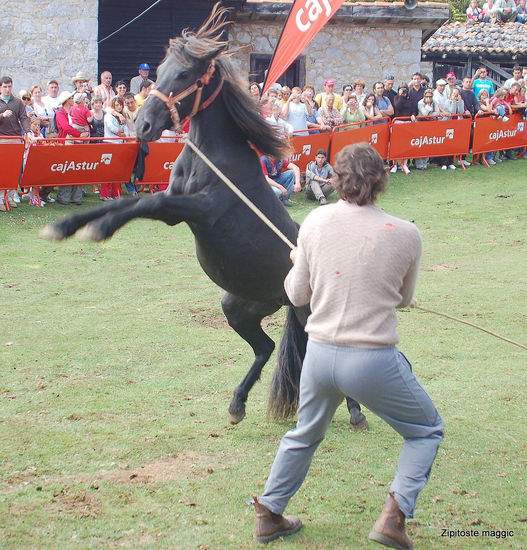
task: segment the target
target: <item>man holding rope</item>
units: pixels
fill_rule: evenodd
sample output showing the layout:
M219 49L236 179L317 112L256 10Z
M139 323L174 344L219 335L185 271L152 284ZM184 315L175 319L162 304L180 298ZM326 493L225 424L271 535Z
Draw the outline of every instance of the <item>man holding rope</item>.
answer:
M443 433L443 423L433 403L413 373L409 360L395 347L398 342L396 308L409 306L414 293L422 247L419 231L412 223L388 215L375 205L376 197L384 191L387 179L382 159L370 144L361 143L345 147L336 158L334 184L341 200L336 204L312 211L301 226L297 248L291 252L292 268L285 281L285 289L295 307L310 303L312 312L306 326L309 338L300 381L300 399L297 425L283 437L262 497L255 498L256 523L254 537L259 542L266 542L297 532L303 525L298 517L282 515L289 501L300 487L308 471L314 452L322 440L339 404L347 395L363 404L393 427L404 439L397 470L382 512L369 535L370 539L393 548L410 549L414 546L405 532L405 518L413 517L417 497L427 482Z

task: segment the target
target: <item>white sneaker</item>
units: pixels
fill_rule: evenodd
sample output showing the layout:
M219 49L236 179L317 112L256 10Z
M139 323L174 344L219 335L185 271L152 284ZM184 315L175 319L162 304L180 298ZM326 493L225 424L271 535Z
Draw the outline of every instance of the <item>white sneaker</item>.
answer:
M17 203L20 203L21 201L20 197L17 191L15 191L15 193L13 195L13 201Z
M446 165L442 165L444 166L441 166L441 170L447 170L447 166Z
M503 122L505 122L509 121L509 117L505 116L503 116L502 119Z
M496 162L492 159L490 159L486 161L489 163L487 164L492 165L496 165Z
M462 161L464 165L465 166L467 167L471 165L471 163L467 161L464 158L463 161Z
M456 166L452 164L451 163L448 167L449 169L454 170L456 169Z
M396 164L390 169L390 173L392 174L395 174L397 171L397 165Z

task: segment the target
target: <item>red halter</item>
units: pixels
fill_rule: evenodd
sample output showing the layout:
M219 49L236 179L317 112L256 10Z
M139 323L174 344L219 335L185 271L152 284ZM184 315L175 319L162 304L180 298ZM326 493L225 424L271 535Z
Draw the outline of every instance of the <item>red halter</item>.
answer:
M221 78L218 86L211 96L200 105L202 92L204 85L208 85L215 71L215 61L212 59L206 72L190 86L175 96L172 92L167 96L159 90L155 88L150 91L150 95L153 95L165 103L170 112L173 121L176 128L180 127L188 120L194 116L197 112L205 109L214 101L221 89L223 84L223 78ZM175 104L192 94L196 91L194 103L192 110L184 119L180 120L179 113Z

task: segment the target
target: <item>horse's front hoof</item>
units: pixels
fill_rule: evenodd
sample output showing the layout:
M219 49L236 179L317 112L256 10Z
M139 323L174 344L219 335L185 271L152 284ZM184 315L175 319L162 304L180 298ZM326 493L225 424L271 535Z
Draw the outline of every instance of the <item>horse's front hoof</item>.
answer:
M350 415L350 428L355 431L363 431L368 429L368 423L366 418L364 414L360 412Z
M56 241L63 240L65 237L64 233L58 228L56 224L48 224L40 230L39 234L39 238L52 241Z
M234 425L237 424L243 420L245 416L245 406L242 402L241 406L238 404L231 403L229 410L229 422Z

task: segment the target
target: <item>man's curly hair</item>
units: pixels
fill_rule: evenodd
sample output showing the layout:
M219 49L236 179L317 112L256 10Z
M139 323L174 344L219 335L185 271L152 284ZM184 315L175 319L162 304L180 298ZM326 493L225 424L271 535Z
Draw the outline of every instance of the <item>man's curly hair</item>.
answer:
M332 183L342 200L362 206L375 203L378 195L382 194L385 190L388 177L381 157L371 145L365 142L348 145L338 153L334 167L336 177Z

